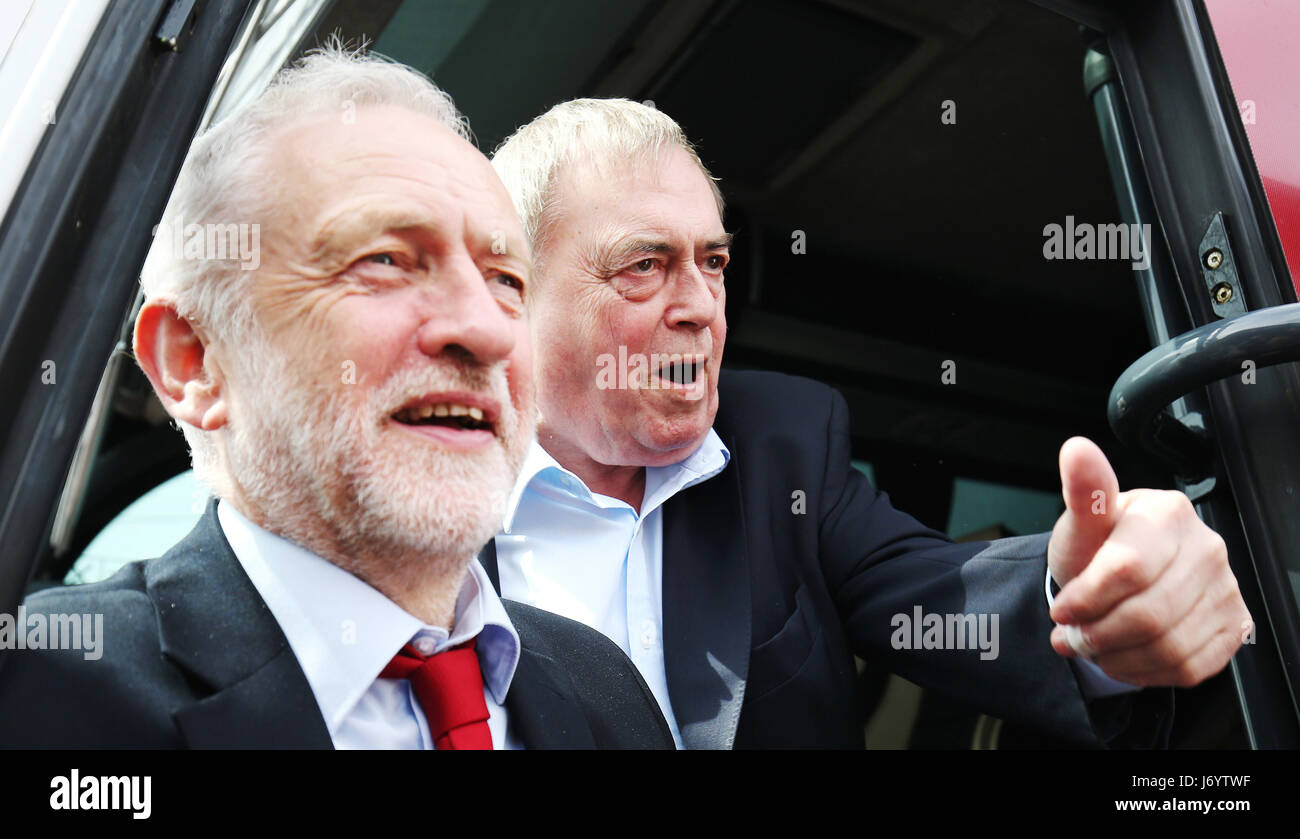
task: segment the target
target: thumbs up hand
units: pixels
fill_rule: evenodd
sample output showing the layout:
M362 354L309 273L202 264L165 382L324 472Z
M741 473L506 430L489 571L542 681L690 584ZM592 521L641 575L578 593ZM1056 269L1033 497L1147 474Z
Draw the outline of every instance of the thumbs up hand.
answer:
M1067 507L1054 528L1047 553L1051 575L1061 587L1051 611L1053 648L1062 656L1086 655L1111 677L1139 686L1192 686L1221 671L1245 639L1253 633L1253 625L1228 563L1226 547L1221 537L1200 521L1187 497L1182 492L1141 489L1120 493L1115 473L1101 450L1087 438L1068 439L1059 453L1062 490Z

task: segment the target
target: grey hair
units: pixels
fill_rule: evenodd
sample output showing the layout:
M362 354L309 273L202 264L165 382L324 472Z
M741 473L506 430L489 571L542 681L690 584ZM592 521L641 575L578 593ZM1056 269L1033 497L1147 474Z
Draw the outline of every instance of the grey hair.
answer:
M278 189L274 173L266 171L269 152L268 138L278 129L309 116L333 112L345 121L356 109L369 106L397 106L431 118L473 143L467 120L460 114L451 97L418 71L360 49L349 49L334 40L279 72L260 96L199 135L190 147L141 274L141 286L147 299L167 298L181 316L203 325L213 337L244 348L266 347L247 293L256 274L237 259L188 257L174 245L183 237L176 230L224 230L238 223L251 223L271 209ZM181 421L198 479L215 490L219 487L216 449L210 434Z
M616 169L630 160L641 161L675 147L685 150L706 177L722 217L726 205L720 189L677 122L654 107L626 99L581 99L560 103L522 127L498 146L491 161L510 194L539 267L557 215L556 187L559 173L575 160L600 169Z

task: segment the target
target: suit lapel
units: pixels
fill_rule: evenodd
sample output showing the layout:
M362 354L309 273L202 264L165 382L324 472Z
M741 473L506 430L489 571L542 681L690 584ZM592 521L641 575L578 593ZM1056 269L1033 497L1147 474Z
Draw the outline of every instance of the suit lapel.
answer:
M168 552L168 561L148 564L148 590L159 612L162 654L201 684L211 688L211 693L178 710L173 717L188 744L194 748L251 747L332 748L330 736L305 676L280 628L235 557L217 523L214 502L188 537ZM526 748L595 748L594 736L578 704L570 677L548 652L545 638L527 629L531 624L516 620L521 640L521 656L505 703L512 730ZM497 585L495 549L491 541L479 557Z
M293 652L287 647L246 678L234 683L195 703L180 709L173 715L190 748L332 748L332 742L316 702Z
M175 712L175 721L191 747L259 747L329 748L333 745L308 681L277 622L239 564L220 529L216 516L216 502L212 502L192 533L170 551L166 560L147 564L148 592L158 611L162 654L212 692Z
M590 749L596 746L589 726L578 706L570 680L554 660L524 647L505 702L510 727L526 749Z
M574 685L568 673L552 656L546 633L539 630L526 608L505 599L503 603L520 638L521 655L505 701L510 727L526 749L590 749L596 746L593 733L579 706Z
M662 581L665 658L670 701L685 747L691 749L728 749L733 746L746 684L751 636L751 595L738 466L733 460L720 474L673 497L663 509ZM558 666L550 657L531 655L526 644L507 702L512 728L518 719L526 746L534 748L555 747L583 748L581 744L559 741L564 734L553 725L558 713L575 725L580 723L588 741L592 735L571 702L557 702L569 680L552 678ZM497 555L494 538L485 545L478 557L500 595Z
M730 749L733 745L745 691L751 638L751 599L744 520L740 492L739 465L733 460L720 474L677 495L665 505L663 516L663 618L667 680L672 709L686 749Z

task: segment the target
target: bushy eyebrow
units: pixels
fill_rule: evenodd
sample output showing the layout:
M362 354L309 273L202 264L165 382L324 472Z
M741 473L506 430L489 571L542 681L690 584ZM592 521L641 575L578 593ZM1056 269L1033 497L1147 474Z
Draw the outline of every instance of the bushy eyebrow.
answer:
M438 230L445 222L419 210L390 207L371 207L352 211L344 210L323 225L312 240L309 256L314 263L337 263L347 259L354 251L371 241L387 234L401 234L408 230ZM504 238L505 253L499 255L526 265L532 264L525 250L515 236ZM496 241L496 231L489 233L485 231L475 237L475 245L487 251Z
M612 276L640 256L666 255L672 257L678 256L680 248L660 238L635 236L597 247L589 259L593 271L599 276ZM729 250L733 238L730 233L704 243L704 251Z
M386 207L362 209L355 211L344 210L325 223L317 232L311 243L310 258L315 262L344 259L349 253L367 242L385 234L415 228L436 226L433 219L426 214L406 209Z

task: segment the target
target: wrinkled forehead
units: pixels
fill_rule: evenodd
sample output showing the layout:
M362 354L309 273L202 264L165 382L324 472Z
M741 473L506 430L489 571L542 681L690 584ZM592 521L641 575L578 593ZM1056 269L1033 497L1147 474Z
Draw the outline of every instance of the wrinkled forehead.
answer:
M445 213L464 214L466 221L499 232L511 242L512 250L526 250L518 218L505 188L484 154L436 120L401 108L383 106L357 109L351 121L332 113L313 114L280 127L268 139L268 170L275 183L276 202L287 217L306 223L318 221L318 214L332 215L334 206L352 203L392 203L393 224L398 224L403 216L426 223Z
M300 117L274 129L266 138L265 148L274 168L270 174L291 184L295 180L331 185L341 178L377 173L402 174L404 166L410 178L427 180L433 184L461 184L482 190L494 198L505 198L505 192L485 156L470 144L433 118L395 106L369 106L344 115L326 111Z
M635 156L618 159L591 157L576 159L558 171L552 190L549 210L553 222L568 221L564 226L570 234L586 238L621 234L629 226L689 230L691 235L707 236L722 233L722 218L710 181L700 166L686 150L672 145Z

